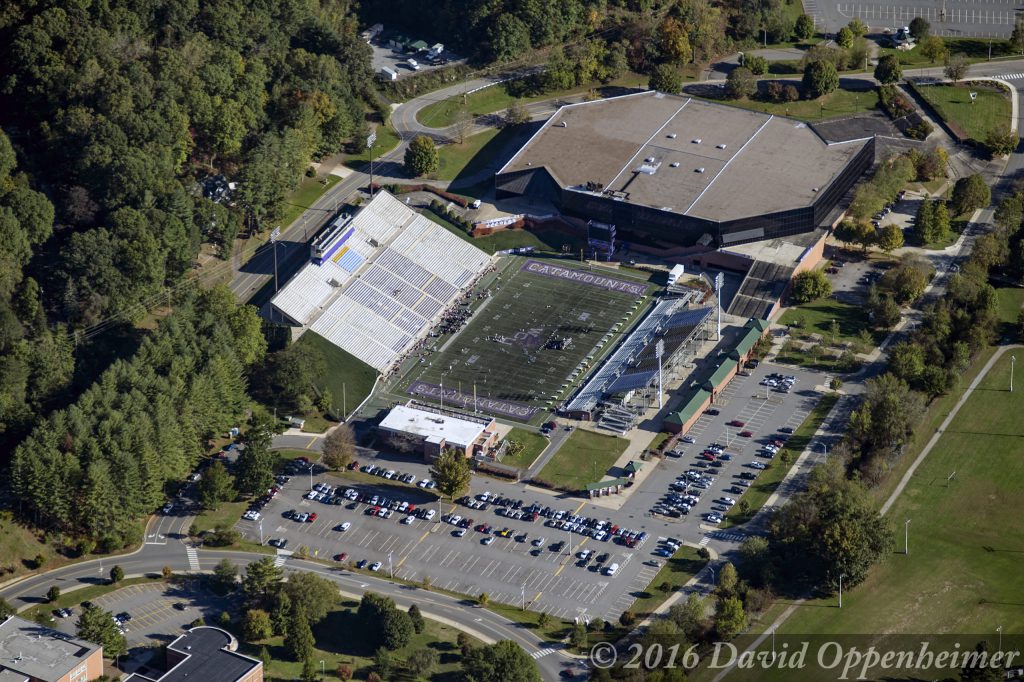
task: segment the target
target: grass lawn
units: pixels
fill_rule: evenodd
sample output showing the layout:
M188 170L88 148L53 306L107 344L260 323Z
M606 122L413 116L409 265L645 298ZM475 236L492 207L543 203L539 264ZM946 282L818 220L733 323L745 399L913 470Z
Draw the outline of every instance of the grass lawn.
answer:
M689 546L684 546L670 558L666 562L652 580L646 589L638 594L637 598L629 608L640 621L654 611L672 594L680 588L708 563L697 555L697 549Z
M363 627L357 615L358 601L344 600L340 609L331 612L313 628L315 643L313 659L318 665L321 660L328 675L333 679L340 664L349 666L357 679L366 679L372 668L378 630ZM395 670L387 679L404 680L418 679L400 663L413 651L423 648L433 649L439 655L439 665L422 678L432 680L451 680L460 668L461 653L456 644L459 630L428 618L423 633L413 635L407 646L392 653L396 662ZM240 644L240 653L258 657L262 646L266 646L273 660L265 673L268 679L299 679L303 664L289 660L281 637L275 637L256 644ZM483 643L470 637L474 645L479 646Z
M786 310L779 320L779 325L792 325L800 330L793 335L797 337L815 333L820 334L825 342L832 343L831 323L833 319L839 324L839 333L835 340L836 343L857 342L860 332L865 329L868 321L866 311L861 307L839 301L832 298L814 300ZM876 332L873 337L876 345L885 339L885 332Z
M422 214L461 238L487 253L492 254L498 251L521 247L532 246L537 252L562 252L563 247L568 247L570 251L577 251L584 243L580 237L555 229L529 230L504 230L482 237L474 238L457 226L428 210L423 210Z
M528 468L546 448L549 443L548 439L538 433L515 427L506 436L506 440L516 440L523 443L524 449L517 456L507 456L501 460L502 464L524 468Z
M504 145L504 141L511 135L512 131L500 131L496 129L490 129L465 138L464 142L460 144L456 143L444 145L439 148L439 167L435 175L439 180L452 181L461 175L469 175L483 169Z
M235 502L223 503L215 510L203 510L195 519L193 523L200 533L207 530L211 530L219 525L224 524L231 528L238 521L249 506L249 500L244 500Z
M318 412L304 416L305 422L301 430L308 433L322 433L332 426L337 423L330 420L320 413Z
M541 471L538 477L544 481L566 489L581 490L586 484L599 481L608 471L630 443L626 439L601 434L577 428Z
M304 178L296 189L285 199L283 214L280 223L283 227L289 226L297 219L318 199L329 189L339 182L341 178L335 175L328 175L325 183L317 178Z
M933 242L929 242L921 244L917 243L916 235L913 230L908 231L911 236L910 241L921 248L931 250L943 250L956 242L966 227L969 221L966 218L956 219L950 221L950 229L948 239Z
M473 117L505 110L515 100L524 105L533 102L556 99L611 87L645 87L649 77L633 73L628 73L605 85L595 82L565 91L549 92L518 98L510 94L504 85L499 84L479 90L466 96L456 96L430 104L417 112L417 122L427 126L441 128L449 126L455 123L461 112L466 111Z
M806 448L814 434L839 398L837 394L827 394L822 397L814 408L788 440L786 446L772 461L770 467L762 472L741 497L740 501L746 501L749 506L746 514L740 511L739 505L732 507L719 527L724 529L745 523L751 519L763 506L795 464L796 460ZM783 453L788 453L790 464L783 464Z
M719 103L776 115L786 116L805 121L817 121L839 116L874 110L878 103L877 90L849 90L841 89L815 100L802 100L778 103L747 99L735 100L711 100Z
M977 83L969 85L948 85L944 84L920 86L917 90L953 130L974 140L983 142L990 131L1006 128L1010 124L1011 105L1008 94L998 87ZM977 99L972 103L969 92L977 92Z
M911 518L910 535L911 554L904 556L901 532L896 553L873 570L864 584L846 593L843 610L814 608L825 602L813 602L799 609L781 629L789 633L961 632L966 633L991 632L999 623L1009 632L1020 632L1024 625L1024 614L1019 605L1019 559L1024 546L1024 526L1006 513L1016 505L1018 482L1024 474L1024 460L1019 456L1024 427L1019 415L1024 411L1024 391L1008 392L1010 354L1005 354L987 375L918 470L888 515L896 526ZM947 476L955 470L956 478L947 485Z
M1017 54L1011 52L1008 42L1004 40L990 40L978 38L952 38L946 37L944 41L950 54L964 53L971 62L988 61L990 45L992 59L1003 58L1020 58ZM934 67L937 75L942 76L943 60L934 63L923 56L919 47L909 51L897 50L893 48L884 47L879 49L879 58L887 55L894 54L899 57L900 63L906 68L929 68Z
M331 393L333 407L339 414L343 411L350 413L368 396L378 375L374 369L312 331L306 331L297 343L302 344L310 344L321 351L326 364L326 372L317 381L317 388L321 391L327 390Z
M377 138L372 150L374 161L378 160L397 146L400 141L398 134L389 126L380 125L376 128ZM370 150L366 150L357 154L350 154L345 156L345 164L355 168L360 168L364 165L368 165L370 158Z

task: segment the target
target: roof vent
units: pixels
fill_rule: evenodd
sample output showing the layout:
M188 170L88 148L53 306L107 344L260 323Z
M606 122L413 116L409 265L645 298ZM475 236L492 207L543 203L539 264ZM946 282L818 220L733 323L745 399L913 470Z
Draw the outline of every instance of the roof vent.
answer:
M697 144L701 144L702 140L701 138L696 138L692 140L692 143Z
M677 135L676 133L670 133L666 136L670 139L676 139Z
M704 167L700 167L696 169L695 172L699 173L703 173L705 172L705 168Z
M726 149L727 144L722 143L715 146L719 149Z
M818 192L819 190L819 188L818 187L814 187L813 189L812 187L812 192Z
M644 159L645 163L652 163L655 161L654 157L648 157Z
M670 167L675 168L679 167L681 163L677 162L672 162L671 164L670 162Z

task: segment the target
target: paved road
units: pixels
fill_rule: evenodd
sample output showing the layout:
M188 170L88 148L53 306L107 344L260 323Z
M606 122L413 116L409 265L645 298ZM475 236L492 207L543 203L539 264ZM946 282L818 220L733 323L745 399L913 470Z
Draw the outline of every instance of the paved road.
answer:
M405 609L416 602L427 617L436 616L489 640L507 639L518 642L538 663L546 680L557 680L559 671L569 659L561 655L555 655L563 646L537 638L531 631L485 609L477 608L443 594L391 583L386 580L326 567L314 562L281 558L286 573L300 570L314 572L333 580L344 594L358 597L368 590L389 596ZM164 566L170 566L175 572L212 571L216 564L226 557L241 567L266 556L257 553L216 550L190 550L180 542L172 542L165 545L146 545L134 554L113 559L80 563L30 577L1 591L0 595L18 609L45 602L46 591L53 585L61 586L62 592L105 582L111 566L119 564L128 576L160 573Z

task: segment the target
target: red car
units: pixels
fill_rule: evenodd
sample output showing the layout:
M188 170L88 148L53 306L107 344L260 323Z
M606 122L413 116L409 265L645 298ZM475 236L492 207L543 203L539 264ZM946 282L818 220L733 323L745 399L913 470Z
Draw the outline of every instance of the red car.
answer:
M716 458L715 455L709 452L704 452L701 456L705 459L709 461L715 461Z
M346 561L348 557L346 553L341 553L334 556L334 560L341 562L342 562Z
M353 461L347 466L348 470L355 470L359 468L359 462L357 461Z
M745 426L745 422L742 421L737 419L738 420L733 420L729 422L728 423L727 425L735 427L741 427Z
M747 438L749 438L753 436L752 432L748 430L744 430L739 433L739 436Z
M318 516L316 512L314 512L309 515L307 522L313 522L317 519L317 515Z

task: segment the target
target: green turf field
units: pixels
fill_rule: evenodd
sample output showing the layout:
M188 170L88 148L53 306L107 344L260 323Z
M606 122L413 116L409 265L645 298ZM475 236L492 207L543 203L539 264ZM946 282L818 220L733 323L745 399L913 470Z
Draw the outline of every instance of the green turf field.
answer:
M537 478L547 483L569 490L582 490L585 485L601 480L629 445L629 441L623 438L598 433L582 429L576 429L540 472Z
M446 396L453 390L469 397L471 409L474 384L478 399L507 401L543 410L567 395L570 385L582 379L586 371L573 376L580 363L593 364L618 341L619 333L627 331L634 311L642 310L647 296L615 291L574 281L520 271L528 259L515 257L490 289L492 295L458 334L405 376L402 391L418 381L444 387ZM595 275L640 285L645 293L649 285L623 273L599 268ZM536 261L590 276L590 272L567 260ZM605 335L610 334L600 350L595 349ZM572 340L559 349L552 347L567 339ZM480 404L481 411L490 411Z

